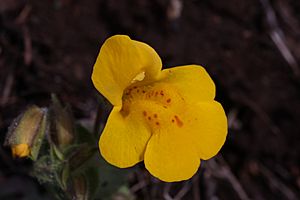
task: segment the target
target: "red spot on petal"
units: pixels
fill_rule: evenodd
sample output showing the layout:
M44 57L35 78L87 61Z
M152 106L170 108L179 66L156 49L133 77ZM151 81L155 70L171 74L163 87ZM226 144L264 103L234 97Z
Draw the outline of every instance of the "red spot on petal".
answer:
M160 123L158 122L156 122L156 125L160 125Z
M174 116L174 117L176 121L176 123L178 127L182 127L183 125L183 123L177 115Z
M161 89L160 94L162 96L164 96L164 93Z
M148 120L150 120L151 122L151 117L149 115Z
M145 111L143 111L143 115L146 116L147 116L147 112Z
M143 90L142 93L145 93L147 91Z
M159 95L158 94L157 90L155 93L155 96Z
M157 114L154 114L154 118L157 118Z
M170 103L171 101L170 97L168 100L167 98L167 103Z

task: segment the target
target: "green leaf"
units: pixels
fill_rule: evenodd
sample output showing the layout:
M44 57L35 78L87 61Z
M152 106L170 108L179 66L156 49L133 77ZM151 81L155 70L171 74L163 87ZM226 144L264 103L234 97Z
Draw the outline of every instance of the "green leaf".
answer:
M128 173L133 169L123 169L117 168L113 166L108 163L98 154L95 158L97 169L99 172L99 186L96 193L95 197L102 199L111 199L112 195L116 193L120 187L126 185L126 180Z

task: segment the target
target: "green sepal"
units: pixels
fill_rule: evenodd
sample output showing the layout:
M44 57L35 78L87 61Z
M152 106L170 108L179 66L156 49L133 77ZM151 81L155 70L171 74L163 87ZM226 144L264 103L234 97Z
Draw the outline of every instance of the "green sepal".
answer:
M30 155L30 158L34 161L36 161L40 152L40 149L45 138L45 135L48 131L49 123L48 118L47 109L44 109L44 114L42 118L38 132L32 144Z
M50 109L52 125L51 129L52 131L51 138L52 142L54 142L59 149L62 149L66 147L70 144L72 144L76 137L73 117L71 113L71 110L69 106L63 107L62 105L56 96L56 95L52 94L51 96L52 102Z

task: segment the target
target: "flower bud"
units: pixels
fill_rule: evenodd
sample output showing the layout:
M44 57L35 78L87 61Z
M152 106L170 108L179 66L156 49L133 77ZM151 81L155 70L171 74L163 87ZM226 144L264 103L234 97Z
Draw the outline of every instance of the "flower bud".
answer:
M11 147L13 157L30 157L35 161L37 157L46 131L46 123L47 119L46 115L47 111L46 109L37 107L38 106L33 105L26 110L20 115L16 118L9 128L6 138L5 145Z
M73 142L74 138L74 133L73 118L70 110L69 107L63 107L55 95L52 95L51 117L52 124L51 133L52 131L51 139L58 147L63 148L69 145Z

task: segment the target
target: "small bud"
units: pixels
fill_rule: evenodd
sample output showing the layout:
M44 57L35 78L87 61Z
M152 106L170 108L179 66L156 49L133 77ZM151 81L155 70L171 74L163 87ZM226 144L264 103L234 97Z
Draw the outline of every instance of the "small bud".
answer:
M17 117L9 128L6 138L5 145L11 147L13 157L26 157L30 156L34 161L37 157L46 131L46 117L47 109L40 108L34 105L30 107L23 113Z
M51 117L52 125L51 131L52 133L51 137L53 142L58 146L58 147L63 148L69 145L73 142L74 138L74 132L73 118L70 110L68 106L67 107L63 107L55 95L52 95Z

